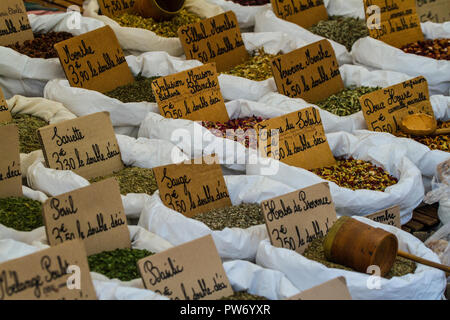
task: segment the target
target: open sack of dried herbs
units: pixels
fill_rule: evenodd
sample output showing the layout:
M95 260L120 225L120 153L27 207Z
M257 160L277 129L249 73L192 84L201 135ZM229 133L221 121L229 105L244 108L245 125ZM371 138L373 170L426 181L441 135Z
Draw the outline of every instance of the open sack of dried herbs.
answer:
M172 159L176 159L181 162L189 158L182 151L172 144L161 140L141 138L137 139L122 135L116 135L121 154L121 158L125 166L123 170L117 172L110 176L99 177L88 180L69 170L58 170L47 168L43 156L38 158L28 167L27 176L28 183L33 189L41 191L49 195L54 196L69 192L79 188L87 186L91 183L97 182L110 177L115 177L119 184L126 216L131 219L135 219L139 217L145 202L158 188L153 173L152 168L164 165L173 164Z
M233 259L254 260L259 242L268 237L259 203L264 200L294 191L291 187L266 177L237 175L235 176L225 176L225 180L230 197L233 206L220 209L216 209L206 213L202 213L190 218L168 207L161 201L159 192L157 192L147 201L140 217L138 225L160 236L176 246L205 235L211 234L221 257L225 259Z
M352 298L356 300L391 300L442 299L446 285L445 272L421 264L417 264L406 259L398 257L389 273L382 277L376 277L363 273L354 271L350 268L337 264L329 262L324 253L324 249L322 244L323 238L317 238L308 247L303 254L284 248L273 247L268 239L261 242L256 257L256 262L263 267L280 271L301 291L311 288L324 282L340 276L345 277ZM431 261L439 263L439 258L418 239L412 235L398 228L378 223L362 217L352 217L357 220L373 227L380 228L395 235L398 240L398 249Z
M100 13L100 8L97 0L86 0L83 6L84 12L84 16L91 17L103 22L105 24L111 26L115 33L121 46L126 53L137 55L145 52L156 51L164 51L174 56L180 56L184 53L181 43L178 38L177 32L178 28L184 25L196 22L223 13L221 8L204 0L187 0L183 8L175 17L170 20L158 22L151 18L144 18L132 12L128 13L123 13L112 18Z
M21 45L16 45L9 47L0 46L0 86L2 87L5 97L9 98L15 95L20 95L42 97L45 84L50 80L57 78L65 78L63 70L53 46L56 43L64 40L93 30L104 26L103 23L95 19L82 17L78 12L71 12L46 15L36 15L32 14L28 15L31 27L34 33L35 39L33 42L28 41ZM74 23L80 21L80 28L73 28Z
M431 94L441 94L448 95L450 91L450 52L450 22L440 23L426 22L420 24L426 40L418 43L409 45L402 50L370 37L366 37L359 40L355 43L352 52L354 63L360 64L372 68L402 72L412 76L423 76L427 79Z

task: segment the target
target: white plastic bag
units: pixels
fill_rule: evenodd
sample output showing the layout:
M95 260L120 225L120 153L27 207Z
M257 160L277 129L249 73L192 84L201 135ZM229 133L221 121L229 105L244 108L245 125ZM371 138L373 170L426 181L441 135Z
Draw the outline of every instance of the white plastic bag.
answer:
M443 271L423 265L417 263L417 268L414 273L399 277L394 277L390 279L381 278L361 273L327 267L317 262L308 259L294 251L282 248L277 248L271 245L268 239L260 243L256 259L257 263L263 267L280 271L301 291L306 290L322 283L340 276L345 277L352 298L356 300L395 300L442 299L446 284L445 275ZM355 219L375 227L381 228L396 235L399 241L399 249L413 254L428 260L439 262L438 257L419 240L410 234L398 228L378 223L362 217L354 217ZM379 289L374 289L374 284L379 284Z
M19 53L12 49L0 46L0 87L2 87L5 97L9 98L16 95L43 97L43 89L47 81L58 78L65 78L64 72L61 66L58 58L47 59L35 58L31 58L25 55ZM33 32L43 33L54 32L68 32L76 36L96 29L104 26L103 23L95 19L82 17L79 12L70 12L66 13L45 15L36 15L32 14L28 16Z
M442 181L436 176L433 177L432 184L432 191L428 192L425 197L424 202L428 204L439 202L438 216L442 224L450 224L450 168L445 165L442 169ZM446 160L450 159L450 154L447 152L448 156ZM438 161L438 164L443 163L445 160L441 161Z
M430 237L425 241L425 245L432 250L437 254L442 264L450 266L450 223L446 223L437 231Z

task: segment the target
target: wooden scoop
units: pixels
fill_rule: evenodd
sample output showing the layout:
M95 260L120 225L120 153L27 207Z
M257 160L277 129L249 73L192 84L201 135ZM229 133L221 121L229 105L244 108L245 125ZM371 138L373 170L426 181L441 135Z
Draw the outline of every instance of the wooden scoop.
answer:
M433 262L405 252L399 250L397 254L397 255L402 257L416 262L425 265L439 269L446 272L448 274L450 274L450 267L445 265Z
M435 118L429 115L421 113L409 115L403 118L400 124L401 129L404 133L419 136L435 135L450 134L450 128L437 129L437 122Z

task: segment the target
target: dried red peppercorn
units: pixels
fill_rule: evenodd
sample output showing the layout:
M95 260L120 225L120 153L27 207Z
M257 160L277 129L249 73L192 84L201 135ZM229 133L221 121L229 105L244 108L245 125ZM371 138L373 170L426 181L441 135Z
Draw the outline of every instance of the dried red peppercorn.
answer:
M439 60L450 60L450 54L449 50L450 46L450 39L436 39L434 40L430 40L420 41L413 43L407 45L401 48L404 52L414 54L431 58Z

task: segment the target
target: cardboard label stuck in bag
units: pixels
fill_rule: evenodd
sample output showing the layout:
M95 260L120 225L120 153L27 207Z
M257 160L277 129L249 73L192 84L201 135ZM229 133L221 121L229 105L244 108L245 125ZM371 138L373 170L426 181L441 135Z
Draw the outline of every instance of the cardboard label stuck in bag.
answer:
M33 40L34 37L25 7L23 0L0 0L0 46L5 46L12 45L17 43L21 44L28 40Z
M15 197L20 197L23 195L22 188L22 176L20 164L19 137L18 126L11 124L9 125L0 125L0 135L1 139L0 148L0 198Z
M87 179L103 176L106 176L119 171L124 168L119 147L111 121L108 112L100 112L89 115L47 126L39 129L38 131L47 167L58 170L70 170Z
M344 84L340 72L338 63L333 49L329 40L322 40L275 58L271 62L272 72L277 86L278 92L286 96L293 98L301 98L308 102L313 103L327 99L331 95L337 93L344 89Z
M383 210L377 212L369 215L365 217L379 223L380 223L394 226L398 228L401 228L400 217L400 207L398 206L393 206L393 207Z
M349 291L345 277L341 276L309 289L287 299L290 300L353 300Z
M108 17L112 18L119 15L124 13L131 12L135 9L136 0L98 0L98 4L100 8L102 15L108 16Z
M10 122L12 119L11 113L9 109L2 90L0 87L0 124L8 122Z
M450 21L450 1L446 0L416 0L417 10L419 17L421 22L431 21L437 23L442 23Z
M217 74L215 64L212 63L167 76L156 79L152 83L152 89L159 107L160 114L167 118L180 119L187 119L195 121L210 121L225 122L229 120L228 113L221 93Z
M71 86L97 91L103 93L113 90L120 86L126 85L134 82L134 78L128 65L121 47L114 32L111 27L106 26L58 43L54 46L66 76Z
M292 0L288 1L284 0L271 0L272 7L275 14L279 18L296 24L304 28L308 28L316 24L320 21L324 20L328 20L328 14L323 0Z

